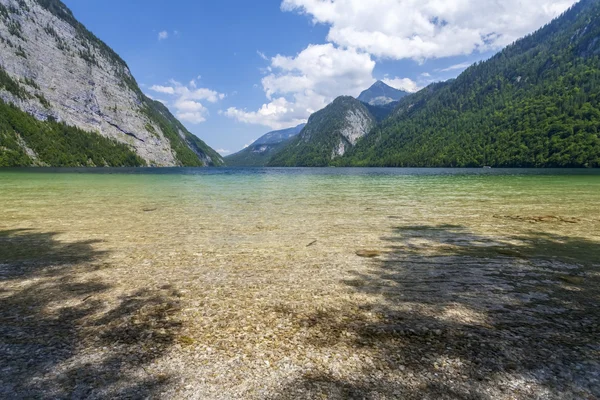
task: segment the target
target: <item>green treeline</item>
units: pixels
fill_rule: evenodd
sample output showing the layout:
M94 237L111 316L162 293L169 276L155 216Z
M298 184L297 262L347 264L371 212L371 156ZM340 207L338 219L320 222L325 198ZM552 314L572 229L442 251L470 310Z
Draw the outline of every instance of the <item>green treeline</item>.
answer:
M203 157L210 157L211 161L206 164L212 166L219 166L223 165L223 161L220 155L210 147L203 141L192 134L171 114L166 106L160 102L148 98L142 95L144 102L142 109L148 118L159 126L165 137L168 139L178 161L182 166L191 167L200 167L204 166Z
M437 166L474 167L487 165L501 167L600 167L600 3L596 0L583 0L563 15L537 32L518 41L487 61L476 64L468 69L455 80L433 85L416 94L402 99L393 115L362 139L348 155L332 164L347 166Z
M94 166L145 166L145 161L139 157L126 145L104 137L96 133L88 132L65 124L52 121L39 121L29 114L12 105L0 100L0 167L9 167L39 165L49 165L59 167ZM25 146L35 153L37 158L28 156Z
M348 126L347 115L351 111L369 117L374 126L376 120L362 102L348 96L343 96L337 98L325 108L311 115L307 124L299 135L290 140L285 148L269 161L268 166L295 167L320 167L330 165L333 159L333 151L341 141L350 145L341 133Z

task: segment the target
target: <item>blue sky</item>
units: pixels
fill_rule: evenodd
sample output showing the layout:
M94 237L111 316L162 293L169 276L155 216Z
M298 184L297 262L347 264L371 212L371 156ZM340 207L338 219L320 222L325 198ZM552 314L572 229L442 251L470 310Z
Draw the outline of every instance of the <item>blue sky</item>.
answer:
M164 102L189 130L225 155L239 150L268 131L296 125L340 95L356 95L379 79L398 88L415 91L431 82L453 78L471 63L488 58L505 45L547 23L576 1L572 0L505 0L501 3L495 0L224 0L216 1L194 0L63 0L81 22L123 57L145 93Z

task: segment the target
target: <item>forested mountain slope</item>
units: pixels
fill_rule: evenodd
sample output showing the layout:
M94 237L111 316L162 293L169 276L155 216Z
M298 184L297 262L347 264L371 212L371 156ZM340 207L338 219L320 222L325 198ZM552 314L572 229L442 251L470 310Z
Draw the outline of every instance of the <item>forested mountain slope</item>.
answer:
M375 126L376 120L363 103L349 96L343 96L338 98L325 108L311 115L307 124L298 136L292 139L283 150L274 156L268 164L270 166L289 166L310 167L327 166L335 159L342 156L355 145L355 143Z
M266 165L274 155L278 154L286 145L291 139L301 132L306 124L301 124L296 127L280 130L270 132L262 136L247 147L236 153L225 157L225 161L228 166L261 167Z
M462 167L487 165L501 167L600 167L600 0L582 0L560 17L538 31L509 46L489 60L470 67L455 80L430 86L415 94L401 99L394 114L361 140L342 158L334 161L335 165L374 166L451 166Z
M0 79L1 123L3 128L0 132L0 165L110 166L114 165L191 166L222 165L222 159L216 152L189 132L163 105L148 98L142 93L125 62L109 47L78 22L68 8L60 0L0 0ZM123 157L108 156L118 148Z

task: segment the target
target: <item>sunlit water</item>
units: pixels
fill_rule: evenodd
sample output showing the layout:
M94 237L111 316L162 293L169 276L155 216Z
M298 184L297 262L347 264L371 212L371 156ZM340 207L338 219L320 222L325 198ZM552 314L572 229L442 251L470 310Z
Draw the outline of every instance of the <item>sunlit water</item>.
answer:
M536 216L553 215L587 220L600 218L600 171L523 170L315 169L180 169L146 170L118 170L39 172L0 171L0 229L26 228L60 233L64 239L101 239L108 248L127 250L123 257L162 257L169 253L176 259L181 250L228 252L278 250L285 252L317 240L322 247L353 253L360 246L376 245L379 238L395 226L449 224L460 225L481 233L490 233L503 229L532 229L531 225L502 220L493 216ZM544 228L570 235L596 235L589 225L545 224Z
M0 235L25 241L3 253L9 264L24 261L53 266L61 256L68 262L95 267L72 278L69 271L47 278L48 296L55 301L62 295L76 308L89 298L103 300L107 311L138 291L177 288L183 325L174 335L193 347L169 351L178 353L189 371L167 364L151 364L158 371L196 378L197 368L207 368L225 381L204 381L206 395L233 382L244 387L236 393L255 394L252 379L263 382L274 364L287 380L318 366L321 355L333 350L304 343L307 333L300 327L301 315L336 310L338 315L348 315L383 307L398 309L402 304L384 298L390 281L364 281L364 275L385 267L356 255L361 250L376 251L393 260L408 256L447 254L474 257L514 257L505 262L513 269L526 257L540 257L598 266L597 254L600 244L600 170L316 169L200 169L0 170ZM455 301L465 300L457 310L463 324L485 324L485 307L498 304L498 298L479 304L465 291L453 294ZM39 276L32 280L12 280L4 298L35 297ZM72 293L59 287L60 279L74 279L78 282L103 282L103 288ZM350 342L347 348L334 350L341 360L359 353ZM359 361L340 361L340 370L357 371ZM89 254L76 256L79 248L54 246L83 243ZM399 295L413 304L424 299L420 294L412 299ZM484 253L487 245L501 252ZM484 248L465 254L462 248ZM416 272L436 275L436 260L430 272ZM40 248L38 232L47 242ZM96 310L87 317L95 319L101 310ZM359 350L376 358L367 347ZM365 314L364 318L378 318L376 314ZM319 354L318 362L307 354ZM373 284L374 290L359 290ZM497 285L488 278L483 284ZM31 247L21 245L31 239Z

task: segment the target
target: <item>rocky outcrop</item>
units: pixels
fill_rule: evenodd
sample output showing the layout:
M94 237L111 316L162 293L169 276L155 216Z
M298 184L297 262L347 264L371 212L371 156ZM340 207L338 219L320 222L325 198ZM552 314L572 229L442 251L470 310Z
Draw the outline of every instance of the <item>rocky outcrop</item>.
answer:
M57 0L0 0L0 66L19 86L18 92L0 86L0 98L6 102L12 103L40 120L52 119L128 144L148 165L159 166L222 164L220 156L198 139L194 149L188 144L190 132L184 131L184 139L167 131L164 125L172 122L160 120L155 103L142 94L125 62L113 51L78 22L64 4ZM190 154L197 154L196 160L190 159ZM169 113L164 119L175 118Z
M325 108L311 115L307 124L299 135L288 144L284 150L272 159L269 165L274 166L327 166L334 160L344 155L355 146L359 139L368 134L376 125L376 119L360 101L348 96L340 96Z

